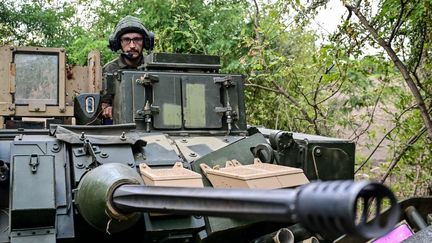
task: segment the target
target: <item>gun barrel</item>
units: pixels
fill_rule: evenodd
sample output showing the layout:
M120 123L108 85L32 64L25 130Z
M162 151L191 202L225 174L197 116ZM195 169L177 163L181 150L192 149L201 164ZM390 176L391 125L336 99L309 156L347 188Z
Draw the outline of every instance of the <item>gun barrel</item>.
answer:
M75 203L84 219L95 228L103 231L107 229L111 232L118 232L126 230L139 220L141 212L172 214L180 214L223 217L237 217L268 221L275 221L291 223L299 223L311 232L318 233L326 239L333 239L345 233L354 234L366 238L373 238L381 235L392 229L399 219L399 210L397 202L392 192L382 184L366 181L337 181L315 182L292 189L281 189L273 190L198 188L164 187L144 186L141 178L134 169L120 163L109 163L97 167L86 174L79 183L75 197ZM380 211L387 205L391 206L387 214L381 215ZM369 221L369 217L375 217L374 221Z
M148 212L196 215L226 217L239 217L270 221L280 221L290 223L299 222L313 232L317 232L329 239L337 237L345 233L351 233L367 238L377 237L389 231L397 223L399 216L399 211L395 197L389 189L378 183L363 181L358 182L346 181L332 181L330 182L317 182L305 185L295 189L261 190L239 189L191 188L167 187L157 187L134 185L121 185L114 191L112 199L113 204L119 211L127 213L140 211ZM378 215L386 199L390 204L392 213L385 219L378 217L373 221L368 221L368 214L374 205L374 216ZM373 204L372 199L376 200Z
M237 217L255 219L271 219L271 221L294 222L298 220L294 210L295 202L297 190L259 190L237 189L194 188L144 186L136 185L122 185L113 192L113 205L120 211L128 213L137 211L174 214L197 215L225 217Z

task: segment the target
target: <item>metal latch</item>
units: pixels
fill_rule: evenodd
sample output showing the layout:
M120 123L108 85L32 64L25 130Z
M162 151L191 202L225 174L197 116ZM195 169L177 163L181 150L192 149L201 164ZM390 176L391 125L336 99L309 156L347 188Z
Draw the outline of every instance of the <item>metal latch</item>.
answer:
M140 84L146 86L148 85L152 85L152 83L160 81L159 80L159 76L150 74L149 73L145 73L143 77L142 75L139 79L136 79L135 83Z
M224 113L226 118L227 128L227 134L231 134L230 133L232 129L232 125L237 115L233 110L233 109L230 104L230 96L228 90L230 88L231 88L236 85L234 81L233 82L233 77L229 75L222 77L214 77L213 79L215 84L221 84L224 88L225 97L224 98L225 102L224 107L215 107L215 112L218 113Z
M229 76L221 77L215 77L213 78L214 82L214 83L218 83L224 85L222 86L228 87L235 86L235 82L233 82L233 80L232 76L228 75Z
M89 154L92 158L92 163L91 161L90 166L94 164L95 168L96 167L101 164L97 159L96 154L96 152L93 145L91 143L89 139L85 139L84 142L83 147L86 152L86 154ZM98 152L100 152L99 150Z
M88 166L92 166L96 167L101 164L98 160L96 154L102 153L101 152L98 146L93 145L88 138L86 138L84 134L82 134L83 146L78 148L73 149L73 152L76 157L86 156L88 155L90 156L92 161L91 162Z
M37 172L37 168L39 164L39 159L37 154L31 154L30 159L29 165L30 165L32 173L36 173Z

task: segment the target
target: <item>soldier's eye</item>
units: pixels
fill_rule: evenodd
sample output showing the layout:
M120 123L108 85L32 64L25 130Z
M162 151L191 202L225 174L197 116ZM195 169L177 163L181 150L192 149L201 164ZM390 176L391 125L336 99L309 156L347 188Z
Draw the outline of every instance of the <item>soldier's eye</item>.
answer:
M124 38L121 38L121 43L124 44L130 44L132 40L135 44L141 44L143 40L144 39L140 37L136 37L131 39L132 38L127 38L128 37Z

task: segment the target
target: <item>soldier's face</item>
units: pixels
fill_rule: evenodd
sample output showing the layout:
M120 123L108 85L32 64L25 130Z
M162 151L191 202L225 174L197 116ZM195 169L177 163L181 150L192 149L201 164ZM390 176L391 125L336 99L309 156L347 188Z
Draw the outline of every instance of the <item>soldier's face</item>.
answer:
M132 59L134 59L139 58L142 52L143 48L143 36L139 33L126 33L121 36L120 39L122 50L124 52L132 54L131 60Z

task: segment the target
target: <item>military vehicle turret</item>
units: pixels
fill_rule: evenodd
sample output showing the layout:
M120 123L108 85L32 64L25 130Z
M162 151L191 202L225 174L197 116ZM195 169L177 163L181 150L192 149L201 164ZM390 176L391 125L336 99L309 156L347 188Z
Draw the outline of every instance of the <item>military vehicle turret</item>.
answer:
M355 145L348 140L283 131L278 131L248 126L246 119L243 76L220 73L220 60L215 56L151 53L137 71L123 70L108 74L102 79L99 54L95 52L89 55L89 67L71 67L66 65L64 48L1 47L0 55L0 242L80 242L84 241L129 242L296 242L312 237L316 240L333 240L345 233L365 238L377 237L390 230L399 218L396 200L390 190L378 183L353 180ZM113 95L113 125L99 125L100 103L103 95ZM391 207L385 217L380 217L379 211L385 206ZM369 221L368 213L372 207L378 220Z

